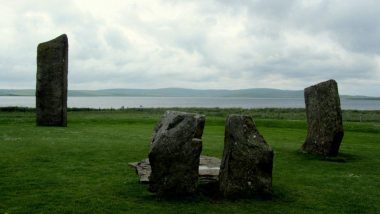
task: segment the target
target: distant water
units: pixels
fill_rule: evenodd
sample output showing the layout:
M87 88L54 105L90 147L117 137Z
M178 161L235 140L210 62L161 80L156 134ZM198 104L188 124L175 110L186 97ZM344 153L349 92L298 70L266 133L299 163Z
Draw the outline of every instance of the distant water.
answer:
M155 107L164 107L168 108L173 107L204 107L209 108L213 107L226 108L231 108L235 107L242 108L305 108L304 99L300 98L248 98L214 97L68 97L68 107L101 108L133 108L144 107L148 108ZM363 100L341 99L341 104L343 109L370 110L380 110L380 100ZM35 107L35 97L31 96L0 96L0 107L10 106L29 107Z

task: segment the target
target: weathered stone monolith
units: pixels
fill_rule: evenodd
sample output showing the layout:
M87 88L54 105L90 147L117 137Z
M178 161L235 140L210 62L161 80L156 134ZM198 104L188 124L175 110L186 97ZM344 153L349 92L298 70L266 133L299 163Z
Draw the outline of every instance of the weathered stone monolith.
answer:
M335 80L330 80L305 88L304 93L306 108L306 112L308 128L307 137L301 149L306 152L326 156L337 156L338 154L340 145L344 134L342 120L342 116L340 104L340 101L337 84Z
M202 143L201 139L206 118L202 115L182 112L167 111L156 126L151 144L149 155L149 160L152 171L149 180L149 190L156 193L159 196L171 197L193 195L197 189L198 174L200 155L202 148Z
M238 198L262 196L263 197L270 197L272 193L272 172L274 152L266 142L263 137L258 131L252 118L252 117L244 115L229 115L226 120L225 129L224 151L223 154L219 177L220 187L220 191L223 196L229 198Z
M39 44L37 50L37 73L36 96L36 102L37 126L67 126L67 99L68 53L68 41L67 36L64 34L50 41Z

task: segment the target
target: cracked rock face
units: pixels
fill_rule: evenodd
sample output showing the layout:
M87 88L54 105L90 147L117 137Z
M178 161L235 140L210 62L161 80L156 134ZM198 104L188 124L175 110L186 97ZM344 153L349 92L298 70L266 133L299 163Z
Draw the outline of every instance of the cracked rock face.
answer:
M64 34L50 41L38 45L37 52L37 73L36 96L37 125L42 126L67 126L67 86L68 64L68 41L67 36Z
M340 101L337 84L335 80L329 80L304 89L308 130L306 140L302 147L303 151L310 153L327 156L338 156L339 149L344 133L343 128L341 108L340 105Z
M272 193L272 172L274 152L257 130L255 124L250 116L242 115L228 115L225 126L225 134L224 149L219 177L220 185L220 191L223 196L229 198L237 198L259 196L269 197Z
M155 128L149 154L149 160L152 171L149 180L149 190L156 193L159 196L183 196L195 194L197 189L198 174L200 155L202 148L202 141L201 139L206 118L202 115L182 112L171 111L167 111Z

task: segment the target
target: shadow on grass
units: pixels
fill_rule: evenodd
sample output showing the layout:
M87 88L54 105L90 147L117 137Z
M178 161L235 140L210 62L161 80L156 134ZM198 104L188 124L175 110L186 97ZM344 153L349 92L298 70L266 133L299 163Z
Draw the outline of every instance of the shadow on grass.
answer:
M286 187L277 185L273 185L273 194L270 196L254 196L239 198L235 198L231 199L223 197L219 191L219 187L218 184L208 185L202 185L198 186L198 191L196 194L189 196L161 197L154 195L156 194L148 192L148 184L145 184L130 182L127 187L118 193L119 196L126 199L129 198L129 199L134 198L135 200L148 202L149 203L165 203L172 204L179 203L183 204L204 203L214 203L221 204L231 202L243 202L248 200L250 201L273 202L279 203L277 202L287 203L296 201L298 197L296 192ZM134 195L129 193L134 192Z
M273 185L273 193L272 200L275 202L287 202L285 203L293 202L297 200L298 196L295 190L292 190L284 186Z
M357 155L346 153L339 153L338 156L334 157L328 157L321 155L312 154L305 152L301 150L297 150L299 151L296 151L297 155L298 156L305 160L316 160L332 162L340 163L353 162L357 161L361 159L359 155Z

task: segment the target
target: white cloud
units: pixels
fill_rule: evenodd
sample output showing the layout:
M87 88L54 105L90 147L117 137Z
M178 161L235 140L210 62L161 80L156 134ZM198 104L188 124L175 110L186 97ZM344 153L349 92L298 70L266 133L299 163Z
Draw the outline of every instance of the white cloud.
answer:
M380 36L380 19L376 11L380 4L373 0L355 1L299 0L285 1L279 0L257 1L240 0L236 1L182 1L170 0L150 1L146 0L134 1L111 0L107 1L87 0L62 2L55 0L24 1L20 2L0 0L2 18L0 23L0 88L31 88L35 87L36 57L36 48L39 43L49 40L63 33L69 36L69 89L189 87L190 88L225 88L229 89L263 87L270 87L288 89L301 89L317 82L332 78L338 81L341 93L362 94L379 96L380 70L380 46L377 40Z

